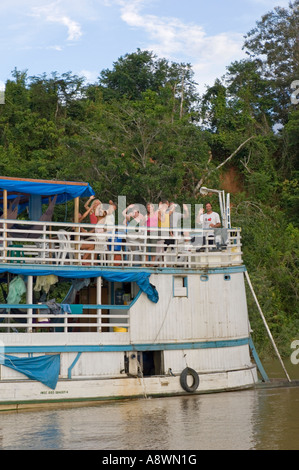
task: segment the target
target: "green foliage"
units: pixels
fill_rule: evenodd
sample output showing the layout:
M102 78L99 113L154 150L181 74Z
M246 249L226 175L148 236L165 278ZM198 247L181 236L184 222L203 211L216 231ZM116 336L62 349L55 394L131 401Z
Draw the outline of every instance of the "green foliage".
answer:
M265 77L273 93L272 110L275 114L277 118L283 122L287 122L289 109L291 108L290 99L290 91L289 87L292 81L298 79L299 63L298 27L299 19L299 1L296 0L289 3L289 8L276 7L273 11L269 12L263 16L261 20L256 23L256 27L251 30L245 38L244 48L251 58L258 58L260 63L260 71L263 77Z
M299 229L289 222L283 212L277 207L271 207L249 201L244 200L236 206L233 215L234 221L242 227L242 240L244 256L244 260L261 307L273 336L275 340L281 347L282 351L286 351L298 331L299 320L298 309L299 285ZM248 294L249 310L251 321L251 326L254 331L253 335L259 350L269 346L263 335L264 329L260 322L259 314L256 306L250 294ZM268 350L263 351L268 354Z

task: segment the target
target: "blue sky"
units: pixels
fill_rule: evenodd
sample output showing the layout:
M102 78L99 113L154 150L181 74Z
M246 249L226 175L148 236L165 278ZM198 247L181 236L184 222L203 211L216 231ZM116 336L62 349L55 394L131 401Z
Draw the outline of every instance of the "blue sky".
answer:
M116 0L0 0L0 84L11 78L11 72L15 67L19 70L27 70L28 76L48 74L55 71L59 74L70 71L75 74L86 77L87 82L94 83L102 70L106 68L111 69L120 56L142 49L150 50L169 61L191 63L200 92L204 91L206 85L210 85L224 74L226 67L233 61L245 57L242 48L244 35L250 30L263 15L277 6L287 7L290 0Z

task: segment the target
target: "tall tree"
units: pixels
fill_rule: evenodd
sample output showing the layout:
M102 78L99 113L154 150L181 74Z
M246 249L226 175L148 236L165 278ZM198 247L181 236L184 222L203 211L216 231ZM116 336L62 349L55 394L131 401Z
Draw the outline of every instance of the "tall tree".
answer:
M273 11L267 13L245 37L244 49L250 57L259 61L260 65L260 70L264 78L268 80L269 87L271 87L275 98L273 101L273 111L277 119L283 123L287 122L287 114L290 107L290 95L291 91L290 86L293 80L298 79L299 75L299 0L289 3L289 8L276 7Z
M154 91L168 100L171 97L173 109L173 120L175 113L181 118L186 111L189 111L198 98L196 91L196 85L194 81L194 73L190 64L168 63L167 59L160 59L150 51L141 51L139 48L136 53L127 54L123 57L120 57L113 65L113 70L106 69L101 72L99 79L103 94L104 99L121 99L124 97L132 101L142 99L142 94L148 90Z

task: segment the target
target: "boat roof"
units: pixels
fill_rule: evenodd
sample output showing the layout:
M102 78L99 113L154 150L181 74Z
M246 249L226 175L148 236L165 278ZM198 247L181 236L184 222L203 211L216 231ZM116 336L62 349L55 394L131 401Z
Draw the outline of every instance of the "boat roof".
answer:
M31 195L38 195L42 197L42 203L45 204L49 202L49 197L57 195L56 204L64 203L78 197L88 197L95 194L89 183L83 182L62 181L52 180L34 179L11 177L0 176L0 190L2 194L0 192L0 204L3 208L3 190L7 190L7 197L8 201L14 200L16 197L21 196L20 200L20 204L27 204Z

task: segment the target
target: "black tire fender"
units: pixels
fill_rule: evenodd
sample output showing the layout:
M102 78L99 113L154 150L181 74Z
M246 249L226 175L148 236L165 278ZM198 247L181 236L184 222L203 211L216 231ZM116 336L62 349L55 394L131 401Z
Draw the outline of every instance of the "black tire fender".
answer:
M189 367L186 367L182 372L180 376L180 383L182 387L186 392L191 393L195 392L197 390L200 381L197 372L193 369ZM193 383L189 386L188 383L187 379L189 375L193 377Z

